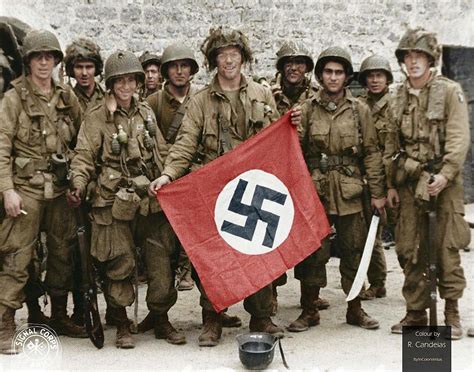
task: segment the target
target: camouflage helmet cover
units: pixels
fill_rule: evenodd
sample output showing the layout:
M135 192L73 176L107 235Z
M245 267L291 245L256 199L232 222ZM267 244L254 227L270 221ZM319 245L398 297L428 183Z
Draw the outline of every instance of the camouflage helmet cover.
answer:
M145 77L145 75L142 67L138 59L132 52L119 50L109 56L105 63L105 78L106 88L109 89L112 87L113 79L123 75L130 74L135 74L138 82L143 84Z
M148 51L144 51L139 57L139 61L144 69L150 64L154 64L158 66L159 68L161 65L161 57L158 55Z
M103 69L103 61L100 54L100 47L93 41L89 39L85 38L78 38L71 43L66 49L66 53L64 58L64 62L66 70L66 74L71 77L74 77L74 70L73 72L74 64L78 61L85 60L92 61L95 65L95 76L100 75Z
M307 72L313 71L314 66L314 62L307 49L302 43L298 43L292 40L287 40L289 41L285 41L276 54L277 58L276 67L278 71L283 72L284 65L290 58L297 57L301 57L305 60L307 67Z
M433 67L438 62L441 52L441 47L438 43L435 33L428 32L423 28L420 27L415 29L408 29L402 37L395 52L397 59L400 64L404 62L405 55L408 51L412 50L424 52L432 59L431 63Z
M366 81L369 71L380 70L384 71L387 77L387 85L391 84L393 81L393 77L389 61L382 56L378 55L373 55L364 59L361 65L359 74L358 78L359 82L362 86L366 86Z
M353 75L353 68L351 59L350 55L344 48L336 46L332 46L322 51L317 60L315 68L315 73L318 79L321 79L323 69L327 62L334 61L340 63L344 66L347 76L350 77Z
M210 28L209 35L203 42L200 49L204 55L206 60L205 62L211 71L217 67L216 58L218 49L230 46L237 46L241 51L243 59L243 62L251 62L253 57L252 51L250 48L248 39L240 30L234 30L224 31L221 25L219 28Z
M191 75L195 74L199 71L199 67L194 55L193 51L187 46L183 44L179 43L175 43L168 46L163 52L162 58L161 73L164 78L168 79L168 74L167 72L169 63L174 61L181 60L188 60L191 65Z
M55 35L51 32L46 30L31 30L25 37L23 41L23 57L25 61L25 64L27 64L29 58L32 53L39 52L52 52L56 58L60 61L63 59L63 54L58 40Z

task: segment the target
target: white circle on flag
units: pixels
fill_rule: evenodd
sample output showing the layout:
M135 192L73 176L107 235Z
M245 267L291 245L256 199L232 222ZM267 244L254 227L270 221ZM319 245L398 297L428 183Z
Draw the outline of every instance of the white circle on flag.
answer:
M216 201L214 215L217 230L226 243L236 250L244 254L255 255L266 254L278 248L287 238L292 228L294 217L294 205L290 194L284 183L274 175L257 169L244 172L226 184L220 193Z

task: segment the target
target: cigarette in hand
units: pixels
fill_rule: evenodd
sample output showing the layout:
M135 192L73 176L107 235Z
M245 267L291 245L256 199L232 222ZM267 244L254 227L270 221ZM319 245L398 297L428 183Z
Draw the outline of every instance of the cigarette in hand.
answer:
M20 208L20 213L24 215L27 215L28 214L25 210L21 209Z

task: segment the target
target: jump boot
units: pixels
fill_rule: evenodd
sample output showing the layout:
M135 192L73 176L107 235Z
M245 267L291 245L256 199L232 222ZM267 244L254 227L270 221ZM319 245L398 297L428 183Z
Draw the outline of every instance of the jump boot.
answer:
M446 326L451 326L451 334L446 337L453 340L460 340L463 336L463 332L462 327L460 322L460 318L458 306L458 300L453 300L445 299L445 312L444 310L445 317L445 322Z
M400 322L396 324L391 327L391 332L395 334L403 334L403 326L428 326L428 318L425 310L408 310L405 316Z
M178 345L186 343L186 339L184 335L180 333L173 327L169 321L167 313L163 314L154 314L154 331L156 339L165 339L167 343Z
M16 330L16 325L14 320L15 314L15 309L10 308L6 307L1 317L0 324L0 354L5 354L9 355L19 353L15 349L12 344L12 340L15 334Z
M48 325L49 323L50 318L45 315L44 314L41 310L41 308L38 302L38 299L33 299L31 300L27 300L26 303L28 311L28 315L27 322L30 324L44 324Z
M358 297L353 300L349 301L347 310L346 315L346 322L351 325L355 325L365 329L375 329L379 328L379 323L376 319L372 318L362 309L361 305L361 301Z
M200 346L211 347L217 345L221 336L222 332L222 318L219 314L212 310L207 310L203 309L202 312L203 325L203 329L201 334L198 340Z
M284 333L283 329L273 323L270 317L265 317L259 318L252 315L249 324L249 328L251 332L263 332L271 334L277 337L283 337Z
M192 278L191 271L191 270L184 268L184 272L180 279L179 284L177 288L178 291L183 291L192 290L194 287L194 282Z
M116 348L130 349L134 348L135 344L132 335L130 331L130 324L127 315L125 307L118 307L113 310L116 317L117 322L116 343Z
M384 287L376 287L371 285L367 290L361 292L359 296L361 300L372 300L376 298L382 298L386 297L386 288Z
M49 326L59 335L65 335L69 337L76 338L87 338L88 336L85 327L76 325L67 315L67 311L66 307L67 303L67 295L60 296L51 296L51 317L49 322Z
M288 331L293 332L300 332L305 331L309 329L309 327L318 325L320 321L320 317L318 309L316 302L319 296L320 287L316 286L312 286L305 284L301 282L301 303L303 310L299 317L294 321L287 327Z
M84 326L85 324L84 305L84 301L82 293L78 290L74 290L72 293L74 306L73 313L71 317L71 319L74 323L75 324L79 326Z

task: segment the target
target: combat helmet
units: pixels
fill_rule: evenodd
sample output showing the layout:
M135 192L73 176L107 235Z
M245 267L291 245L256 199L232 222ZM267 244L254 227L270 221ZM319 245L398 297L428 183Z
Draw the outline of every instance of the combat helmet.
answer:
M143 69L145 69L148 65L153 64L157 65L159 68L161 65L161 58L159 55L152 53L148 51L144 51L139 58L139 62L141 63Z
M168 68L168 64L173 61L182 60L189 60L191 67L191 75L195 74L199 71L199 67L193 52L188 46L181 44L176 43L168 46L163 52L162 59L162 63L160 68L161 74L165 79L168 79L168 74L167 72Z
M106 88L109 89L112 87L113 79L120 76L128 74L135 74L138 82L143 83L145 79L145 75L142 67L137 57L133 53L128 51L118 50L108 57L105 63L105 78Z
M307 72L311 72L314 67L314 62L307 49L302 43L298 43L292 40L287 40L289 41L285 41L276 54L277 58L276 67L278 71L283 72L283 69L285 62L294 57L300 57L304 59L306 63L307 68Z
M346 50L341 47L336 46L332 46L322 51L317 60L314 72L319 80L321 79L323 69L327 62L333 61L343 64L346 74L350 78L353 74L353 68L351 59L350 55Z
M23 45L22 49L23 53L23 57L25 65L28 65L29 58L32 53L39 52L51 52L58 60L58 64L63 58L63 54L58 40L55 35L51 32L46 30L31 30L25 37L23 41Z
M100 55L100 47L93 41L89 39L85 38L78 38L71 43L66 49L66 52L63 63L64 63L67 75L74 78L74 72L73 70L75 62L83 60L92 61L95 65L95 76L101 75L103 68L103 61Z
M404 58L407 52L411 50L420 51L425 53L431 58L431 66L435 66L439 59L441 52L441 47L438 43L435 33L428 32L423 28L420 27L415 29L408 29L402 37L395 52L397 59L400 64L404 63Z
M224 31L221 26L217 28L211 28L209 32L209 36L205 39L200 49L206 58L205 62L211 71L217 67L216 56L217 58L217 50L224 47L233 46L238 47L241 51L244 63L252 61L253 55L249 45L248 39L240 30L234 30Z
M366 82L367 76L370 71L376 70L380 70L384 71L387 77L387 85L390 85L393 81L393 77L389 61L382 56L378 55L372 55L363 60L361 65L359 74L358 78L359 82L362 86L366 86Z

